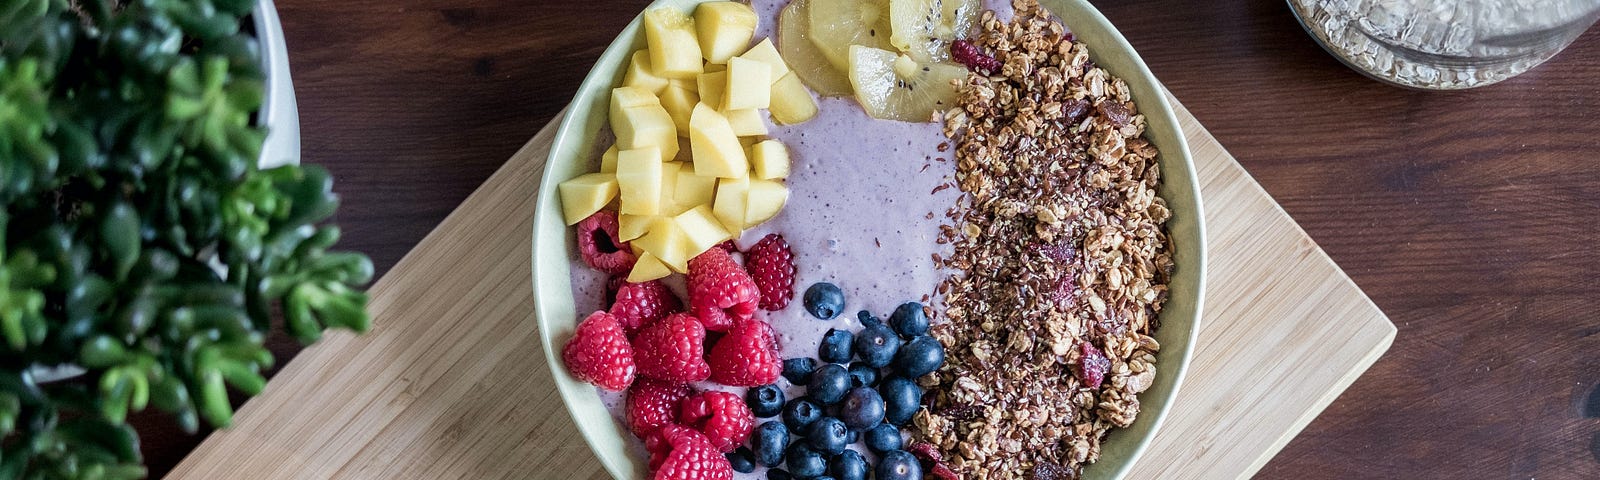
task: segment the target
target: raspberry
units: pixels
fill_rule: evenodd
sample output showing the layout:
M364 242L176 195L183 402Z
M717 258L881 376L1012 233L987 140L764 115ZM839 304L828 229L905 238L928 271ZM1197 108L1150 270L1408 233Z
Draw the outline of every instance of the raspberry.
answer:
M1105 374L1111 364L1101 351L1088 342L1080 343L1081 356L1074 369L1076 374L1086 387L1098 388L1104 379Z
M574 335L563 348L562 357L573 377L609 390L618 391L625 389L633 382L636 370L633 352L622 327L614 316L602 311L596 311L578 325Z
M794 296L794 278L796 270L792 252L781 234L772 233L764 237L745 252L746 269L752 278L759 291L759 307L769 311L781 310L787 306Z
M732 254L735 253L739 253L738 247L736 245L732 240L726 240L718 244L714 247L725 251L725 252Z
M687 314L680 313L670 315L639 330L634 337L634 359L640 375L661 380L683 383L705 380L710 374L709 367L703 357L706 332L699 320Z
M657 480L731 480L733 475L732 467L722 453L717 450L707 438L697 431L677 425L669 425L662 428L646 442L646 447L651 455L649 465L653 472L652 479Z
M741 267L723 249L713 248L689 260L687 282L691 311L704 325L707 330L724 331L732 327L737 320L749 319L755 312L759 291L748 273Z
M739 323L711 348L707 360L711 370L711 380L727 385L750 387L770 384L776 381L781 374L782 368L772 328L765 322L754 318Z
M951 45L951 53L954 60L968 67L972 70L987 74L994 74L1001 70L1001 63L995 58L982 52L977 46L965 40L956 40Z
M663 425L676 424L678 407L682 400L692 393L687 385L661 381L647 378L642 378L628 390L625 402L625 417L630 430L639 438L646 439Z
M722 452L731 452L748 439L755 426L755 417L741 397L731 393L719 391L709 391L688 397L681 402L679 420L684 425L692 427L703 433L713 446Z
M581 257L587 265L600 271L615 274L626 274L637 260L626 242L620 241L618 220L616 214L609 211L601 210L584 219L577 224L577 240Z
M603 305L609 309L615 302L616 295L621 286L626 285L626 275L614 275L608 278L605 288Z
M626 331L631 332L656 321L672 313L676 313L682 310L681 301L660 281L652 280L641 283L625 283L620 286L615 296L615 302L611 304L610 313L616 317Z

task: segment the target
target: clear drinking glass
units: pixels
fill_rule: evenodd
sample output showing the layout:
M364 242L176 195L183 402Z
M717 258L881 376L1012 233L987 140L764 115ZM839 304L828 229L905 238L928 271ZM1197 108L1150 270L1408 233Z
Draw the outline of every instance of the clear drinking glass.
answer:
M1600 0L1287 0L1305 29L1328 51L1350 67L1376 79L1408 87L1437 90L1465 89L1491 84L1519 74L1553 57L1600 18Z

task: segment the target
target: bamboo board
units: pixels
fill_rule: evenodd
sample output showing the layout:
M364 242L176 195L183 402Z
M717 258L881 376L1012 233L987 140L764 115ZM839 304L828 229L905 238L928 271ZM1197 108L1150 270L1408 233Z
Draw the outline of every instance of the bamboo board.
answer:
M536 190L555 128L554 120L535 136L371 289L374 329L362 337L337 332L301 353L235 415L235 428L213 434L168 476L175 479L466 478L602 478L606 475L563 407L540 348L530 285L531 228ZM1205 311L1189 372L1157 437L1132 471L1129 478L1237 478L1252 475L1390 347L1396 328L1176 99L1172 99L1199 172L1210 246Z

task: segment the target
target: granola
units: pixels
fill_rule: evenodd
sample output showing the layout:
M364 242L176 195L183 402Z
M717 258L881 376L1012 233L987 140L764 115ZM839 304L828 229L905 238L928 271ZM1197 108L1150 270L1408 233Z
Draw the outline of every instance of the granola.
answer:
M1172 214L1157 192L1161 180L1156 148L1142 136L1147 122L1131 100L1128 85L1089 61L1088 49L1032 0L1013 0L1016 16L1008 23L985 11L975 45L1002 65L993 75L971 74L962 86L958 106L945 113L945 134L953 140L961 202L946 213L951 223L942 227L939 241L953 246L949 256L934 260L950 274L939 286L944 319L932 331L949 351L945 368L918 380L932 392L930 406L915 417L917 440L934 444L953 471L972 479L1079 478L1084 466L1099 459L1100 445L1110 430L1131 425L1140 410L1138 395L1153 384L1158 343L1153 339L1173 268L1172 247L1163 225Z

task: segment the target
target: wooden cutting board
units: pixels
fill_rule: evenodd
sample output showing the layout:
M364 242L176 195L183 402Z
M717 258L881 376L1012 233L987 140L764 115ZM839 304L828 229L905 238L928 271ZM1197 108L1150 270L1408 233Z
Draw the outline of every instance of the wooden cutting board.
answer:
M213 434L167 478L183 479L258 478L308 479L329 478L600 478L606 475L575 427L554 387L538 341L530 282L531 227L535 195L556 122L551 121L371 289L374 329L361 337L335 332L299 355L235 415L235 428ZM1396 328L1193 117L1173 99L1199 173L1211 251L1206 306L1190 369L1163 427L1129 478L1238 478L1253 474L1387 349Z

